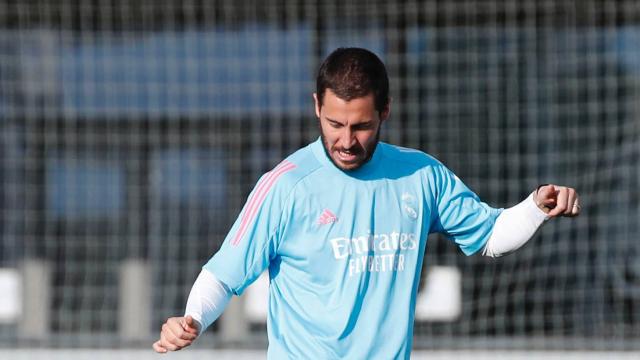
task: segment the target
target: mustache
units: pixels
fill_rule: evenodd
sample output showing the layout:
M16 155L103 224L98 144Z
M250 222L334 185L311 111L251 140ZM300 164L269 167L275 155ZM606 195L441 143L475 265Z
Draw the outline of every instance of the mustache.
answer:
M353 154L360 154L364 152L364 149L360 146L353 146L349 148L339 147L334 147L333 149L336 151L338 151Z

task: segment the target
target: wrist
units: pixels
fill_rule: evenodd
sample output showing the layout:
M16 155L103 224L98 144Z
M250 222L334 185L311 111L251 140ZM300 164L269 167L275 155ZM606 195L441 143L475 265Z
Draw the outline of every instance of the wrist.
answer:
M543 204L540 203L537 199L537 191L535 191L530 194L529 198L531 199L528 206L529 210L529 215L533 215L533 216L542 218L544 221L549 220L548 213L551 209Z

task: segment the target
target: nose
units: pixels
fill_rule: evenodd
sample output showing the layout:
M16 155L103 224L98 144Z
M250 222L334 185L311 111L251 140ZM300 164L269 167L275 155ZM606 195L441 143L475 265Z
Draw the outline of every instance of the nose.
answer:
M349 149L354 145L355 141L355 135L354 131L353 131L347 127L345 127L341 137L341 147L344 149Z

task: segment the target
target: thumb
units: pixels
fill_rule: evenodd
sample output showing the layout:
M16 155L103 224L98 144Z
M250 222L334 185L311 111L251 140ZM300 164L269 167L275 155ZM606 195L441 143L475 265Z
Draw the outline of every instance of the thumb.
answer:
M154 343L153 344L152 346L155 351L159 353L165 353L169 351L162 345L161 340L159 340Z
M556 189L554 185L550 184L539 188L537 192L535 197L536 203L540 208L540 206L549 207L554 207L556 199L557 193Z
M184 326L185 330L194 330L199 331L199 323L193 319L194 318L190 315L187 315L185 318L185 322L183 328Z
M546 200L547 199L552 198L552 195L554 195L556 191L555 186L551 184L546 186L541 187L537 193L538 196L537 196L540 201Z
M535 202L538 207L546 213L548 213L551 209L555 207L556 199L556 190L554 185L551 184L539 187L535 195Z

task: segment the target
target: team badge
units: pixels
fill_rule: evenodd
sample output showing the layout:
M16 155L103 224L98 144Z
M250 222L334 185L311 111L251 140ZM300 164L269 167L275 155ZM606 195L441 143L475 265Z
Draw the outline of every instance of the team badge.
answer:
M403 192L402 197L401 196L403 213L412 220L416 220L418 217L418 213L416 209L416 201L415 196L407 192Z

